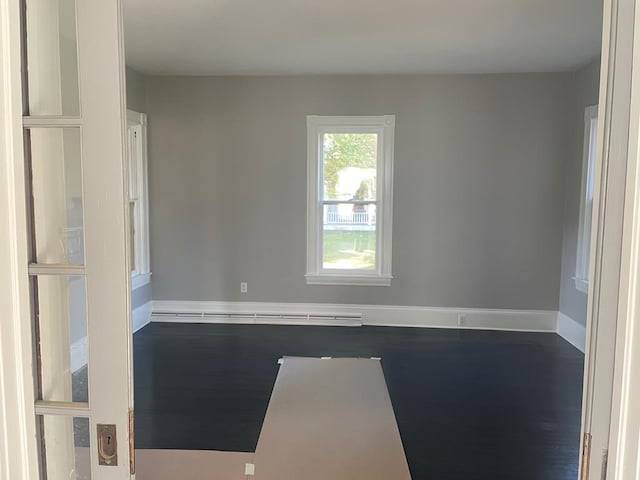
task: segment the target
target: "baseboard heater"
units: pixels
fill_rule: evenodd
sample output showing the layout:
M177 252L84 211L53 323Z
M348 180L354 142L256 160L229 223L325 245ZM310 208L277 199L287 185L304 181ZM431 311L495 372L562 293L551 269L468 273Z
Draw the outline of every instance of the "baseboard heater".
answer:
M307 314L245 312L244 313L228 312L208 313L210 312L182 312L152 311L152 321L168 322L175 321L192 321L200 323L235 323L258 324L311 325L327 325L354 326L358 327L362 326L362 314L317 314L305 313Z

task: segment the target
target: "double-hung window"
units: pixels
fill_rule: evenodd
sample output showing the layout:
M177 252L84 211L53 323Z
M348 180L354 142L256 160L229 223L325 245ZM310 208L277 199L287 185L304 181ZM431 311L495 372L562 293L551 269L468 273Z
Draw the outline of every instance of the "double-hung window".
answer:
M592 223L593 202L595 181L595 169L597 149L596 144L598 117L598 107L595 105L585 108L584 143L583 154L581 200L578 238L575 283L578 290L587 294L590 275L590 267L589 263Z
M133 290L150 282L150 274L148 220L147 144L146 138L147 134L146 115L128 110L127 115L127 157L129 168L129 206L130 228L130 243L129 248Z
M378 116L311 116L307 117L308 147L307 259L307 284L326 285L390 285L391 279L393 162L395 115Z

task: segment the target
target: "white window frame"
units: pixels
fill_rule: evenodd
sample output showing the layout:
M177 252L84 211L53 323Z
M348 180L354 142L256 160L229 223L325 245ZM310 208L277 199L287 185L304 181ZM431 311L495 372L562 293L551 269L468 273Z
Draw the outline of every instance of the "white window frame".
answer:
M593 206L593 198L595 179L596 146L598 111L598 106L594 105L585 108L584 119L583 152L581 183L581 196L576 263L576 272L574 278L576 289L584 293L588 293L589 281L589 270L590 246Z
M131 272L132 289L136 289L149 283L151 277L149 248L148 191L147 127L147 119L146 114L128 110L127 115L127 156L129 168L129 201L137 201L139 206L135 220L135 229L138 234L134 239L134 245L136 264L136 269ZM132 135L140 141L132 142ZM131 150L135 148L136 152Z
M312 285L390 286L392 278L392 216L395 115L367 116L322 116L312 115L307 117L308 175L307 230L307 262L306 283ZM323 199L323 146L322 139L325 133L378 133L377 177L376 202L370 202L376 205L376 266L374 270L358 270L326 269L322 267L322 234L323 206L329 202Z

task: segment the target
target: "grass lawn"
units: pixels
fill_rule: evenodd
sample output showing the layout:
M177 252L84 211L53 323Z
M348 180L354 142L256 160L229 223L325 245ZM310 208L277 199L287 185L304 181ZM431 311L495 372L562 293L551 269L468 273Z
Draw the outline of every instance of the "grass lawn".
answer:
M333 230L323 232L323 268L329 268L352 269L375 269L376 231L341 231Z

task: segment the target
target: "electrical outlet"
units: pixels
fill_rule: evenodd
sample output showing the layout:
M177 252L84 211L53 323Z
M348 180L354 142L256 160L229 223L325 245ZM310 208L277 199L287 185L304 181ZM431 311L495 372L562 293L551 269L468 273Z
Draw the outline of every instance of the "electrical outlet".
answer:
M241 293L247 293L248 291L248 286L247 282L241 282L240 286L241 290Z
M466 319L466 315L462 314L459 314L458 317L458 326L463 326L465 323Z

